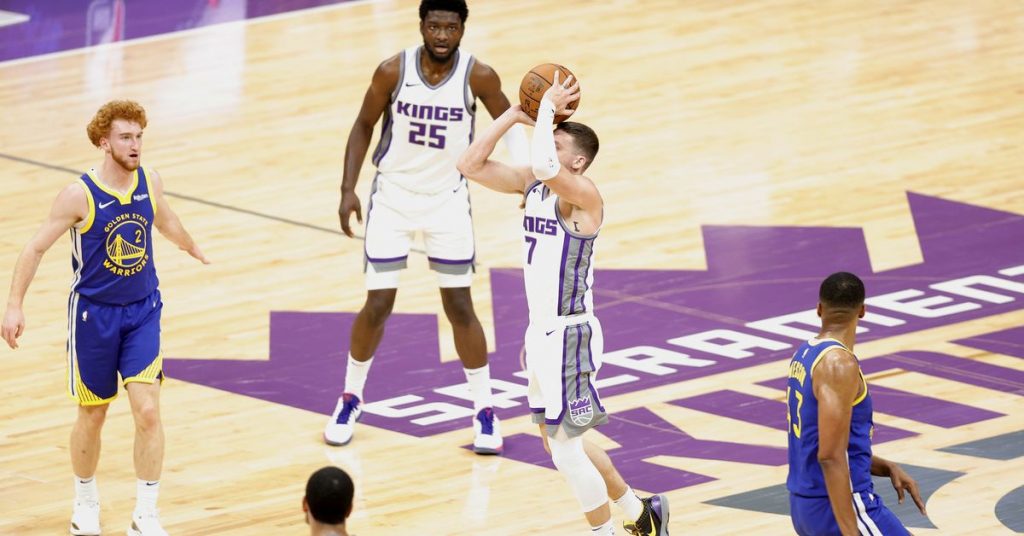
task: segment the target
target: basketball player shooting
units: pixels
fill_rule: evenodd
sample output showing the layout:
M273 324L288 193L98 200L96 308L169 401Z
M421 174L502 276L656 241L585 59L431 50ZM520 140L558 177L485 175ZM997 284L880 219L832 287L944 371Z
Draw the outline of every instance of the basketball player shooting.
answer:
M594 314L593 293L594 245L603 221L603 200L594 182L584 174L598 152L599 144L595 131L580 123L564 121L554 128L555 114L567 117L573 113L570 104L579 100L579 86L571 76L560 83L558 70L554 70L552 86L542 95L533 136L531 166L512 166L490 159L498 139L515 124L534 124L519 104L510 108L470 145L457 164L462 175L491 189L525 197L523 253L524 278L530 321L525 337L529 405L554 465L567 481L595 535L614 534L608 497L621 507L627 520L623 528L632 535L659 536L668 534L669 506L664 494L640 500L619 474L606 453L598 446L583 439L584 432L608 420L594 383L602 359L603 337L600 323Z

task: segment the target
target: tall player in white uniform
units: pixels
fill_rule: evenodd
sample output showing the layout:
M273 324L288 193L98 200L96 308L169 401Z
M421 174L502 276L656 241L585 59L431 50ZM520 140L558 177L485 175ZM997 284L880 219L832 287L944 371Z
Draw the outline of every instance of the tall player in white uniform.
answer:
M382 135L372 158L377 170L367 210L364 269L366 273L367 298L352 327L344 391L324 432L325 441L332 445L345 445L352 439L355 422L361 416L365 381L396 296L400 270L405 269L413 235L422 230L429 264L438 274L443 307L453 329L456 350L462 362L474 403L474 451L481 454L499 454L503 445L499 423L493 412L485 335L473 308L470 290L475 255L468 186L454 165L472 139L476 97L480 99L494 118L510 107L496 72L459 48L468 11L464 0L423 0L418 8L423 45L411 47L382 62L376 70L347 143L339 214L343 231L351 238L350 216L354 213L361 223L360 202L354 191L376 121L383 115ZM514 159L527 162L527 140L521 127L505 136Z
M598 152L598 138L591 128L576 122L562 122L552 131L554 114L571 115L566 106L579 98L579 84L559 83L557 70L553 87L543 96L533 137L531 166L511 166L489 159L498 139L517 123L533 123L517 104L508 110L470 145L457 164L464 176L496 191L525 195L523 258L525 287L530 317L525 343L529 382L528 401L554 464L567 480L595 535L614 534L608 499L612 498L626 514L625 530L633 535L656 536L668 535L668 499L660 494L640 500L622 478L604 451L581 436L589 429L608 420L594 384L603 351L602 327L593 312L594 245L604 217L603 200L594 182L583 174Z

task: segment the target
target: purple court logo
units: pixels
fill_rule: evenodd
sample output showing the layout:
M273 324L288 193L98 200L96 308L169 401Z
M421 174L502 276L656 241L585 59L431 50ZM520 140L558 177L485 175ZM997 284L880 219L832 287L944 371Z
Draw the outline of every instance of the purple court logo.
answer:
M868 288L868 315L862 320L858 344L1019 310L1024 298L1024 216L912 193L907 195L923 257L922 263L875 272L861 228L803 227L703 226L708 270L601 270L599 258L594 283L596 312L603 325L606 350L596 384L611 420L600 431L621 446L610 453L628 461L618 467L627 479L647 482L648 491L666 491L711 481L714 477L645 461L661 455L778 466L786 464L785 441L757 444L700 439L654 412L659 404L625 408L615 396L775 362L777 367L744 391L723 375L720 389L694 396L665 399L663 403L784 431L786 411L780 398L759 395L764 386L783 389L789 357L802 340L816 335L817 286L827 274L844 269L862 276ZM271 312L269 358L254 355L251 360L165 359L165 368L171 377L329 416L343 384L347 339L354 313ZM366 385L363 423L420 437L467 429L475 412L459 361L440 362L436 315L394 314ZM490 359L496 413L505 421L528 414L526 377L519 360L528 319L521 268L490 270L495 331ZM866 374L898 369L1006 393L1024 394L1023 371L919 348L863 360ZM997 412L885 386L872 386L876 411L944 428L953 428L1003 416ZM506 436L505 457L542 465L546 463L535 436ZM1009 341L995 350L1009 355L1024 342L1024 329L993 334L985 339ZM882 423L875 427L875 442L882 443L918 434ZM570 419L593 419L592 400L571 407Z
M592 421L594 413L590 397L582 397L569 402L569 414L571 422L577 426L583 427L587 425Z

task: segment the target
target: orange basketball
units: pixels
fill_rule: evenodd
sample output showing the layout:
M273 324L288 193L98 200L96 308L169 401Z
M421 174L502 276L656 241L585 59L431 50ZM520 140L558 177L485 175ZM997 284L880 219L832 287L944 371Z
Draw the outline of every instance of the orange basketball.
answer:
M545 63L532 68L524 77L521 83L519 94L521 106L524 111L530 118L536 120L540 102L544 94L552 85L555 71L560 71L559 78L561 84L572 74L575 83L576 78L569 69L561 65L550 63ZM565 115L555 115L554 123L560 123L569 117ZM578 99L567 106L571 109L576 109L580 101Z

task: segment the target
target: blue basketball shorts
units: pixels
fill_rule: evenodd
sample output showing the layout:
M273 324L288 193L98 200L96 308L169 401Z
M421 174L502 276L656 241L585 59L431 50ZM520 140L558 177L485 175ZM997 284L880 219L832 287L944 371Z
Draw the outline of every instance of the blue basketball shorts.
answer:
M163 378L160 350L160 324L162 303L158 289L145 299L125 305L113 305L93 301L73 291L69 299L69 316L67 389L71 397L81 405L102 405L110 402L118 396L118 374L125 384L133 382L152 383Z
M822 536L841 535L828 497L806 497L790 493L791 518L795 531L801 536ZM860 534L866 536L906 536L910 534L893 512L884 505L881 497L871 491L861 491L853 494L854 509Z

